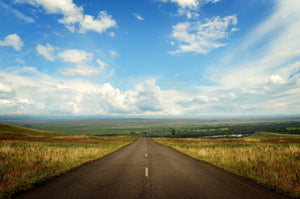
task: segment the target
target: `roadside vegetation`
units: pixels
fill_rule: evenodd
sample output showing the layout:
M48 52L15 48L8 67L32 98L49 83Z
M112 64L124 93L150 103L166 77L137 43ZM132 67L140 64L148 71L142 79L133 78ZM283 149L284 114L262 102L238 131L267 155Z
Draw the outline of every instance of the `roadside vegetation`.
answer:
M300 137L290 135L283 137L276 137L278 134L271 138L254 138L226 139L216 139L168 138L154 138L154 140L160 143L171 147L192 157L206 162L243 177L248 178L277 191L296 198L300 196ZM264 136L268 135L270 137L269 133L260 133Z
M4 124L0 124L0 198L8 198L19 191L28 189L33 185L44 181L53 177L64 173L83 164L99 158L116 150L134 141L136 138L124 137L104 137L82 136L74 136L35 130L14 126Z
M287 138L300 138L300 134L284 134L269 132L257 132L253 134L248 137L249 138L284 138L282 137Z

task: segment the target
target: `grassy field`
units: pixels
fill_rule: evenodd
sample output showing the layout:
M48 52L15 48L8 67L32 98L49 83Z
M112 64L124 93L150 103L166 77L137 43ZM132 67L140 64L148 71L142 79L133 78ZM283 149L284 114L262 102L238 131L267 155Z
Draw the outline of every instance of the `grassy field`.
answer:
M38 118L22 117L18 118L10 117L6 118L0 116L0 122L21 126L28 128L67 134L72 135L111 136L121 135L137 137L145 136L152 137L170 137L173 128L176 130L176 137L189 138L196 138L214 135L215 136L228 136L240 135L247 136L257 132L272 132L286 134L300 134L300 118L290 118L240 119L222 119L218 120L214 119L137 119L129 119L81 118L58 118L56 117L52 118L44 117Z
M197 159L204 161L224 169L235 174L248 178L277 191L295 197L300 197L300 137L293 138L289 137L276 138L256 138L228 139L200 139L164 138L155 138L154 140L162 144L172 147L177 150Z
M4 124L0 124L0 198L8 198L18 191L28 189L34 184L39 183L53 177L64 173L83 164L99 158L116 150L134 141L136 138L124 137L103 137L81 136L73 136L36 130L28 129L21 127L13 126Z
M248 138L300 138L300 135L296 134L283 134L271 132L255 132L255 133L249 136Z

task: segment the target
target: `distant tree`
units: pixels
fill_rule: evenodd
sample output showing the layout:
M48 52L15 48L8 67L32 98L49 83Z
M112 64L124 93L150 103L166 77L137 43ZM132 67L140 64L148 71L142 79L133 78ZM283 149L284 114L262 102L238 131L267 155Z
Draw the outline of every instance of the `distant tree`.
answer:
M176 133L176 130L174 129L172 129L171 133L171 137L174 138Z
M214 136L214 133L212 132L209 134L211 138Z
M228 139L230 137L230 133L227 131L225 134Z

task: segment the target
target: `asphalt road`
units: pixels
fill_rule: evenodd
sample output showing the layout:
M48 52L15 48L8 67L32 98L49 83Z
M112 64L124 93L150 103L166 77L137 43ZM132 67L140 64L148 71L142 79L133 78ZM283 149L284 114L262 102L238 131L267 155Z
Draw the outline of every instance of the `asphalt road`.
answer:
M214 198L222 199L231 198L253 199L266 198L287 198L252 182L224 171L215 167L189 157L175 150L157 143L149 138L142 138L129 145L113 153L91 163L83 166L67 174L54 179L44 184L34 188L17 196L17 198L41 198L45 199L64 198L62 199L73 198L107 198L111 199L118 198L168 198L172 199L179 198L201 198L205 199Z

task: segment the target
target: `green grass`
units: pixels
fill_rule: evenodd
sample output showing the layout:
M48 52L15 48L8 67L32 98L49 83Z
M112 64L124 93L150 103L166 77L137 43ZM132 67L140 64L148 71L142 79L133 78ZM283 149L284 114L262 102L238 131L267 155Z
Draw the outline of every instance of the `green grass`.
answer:
M278 133L266 132L257 132L248 137L249 138L278 138L282 137L291 138L296 137L296 138L298 137L299 139L300 135L296 134L282 134Z
M290 130L300 130L300 127L287 127L286 129L289 131Z
M57 133L41 130L31 129L18 126L11 125L0 123L0 135L18 136L31 136L29 135L38 136L56 136L65 135L67 134Z

